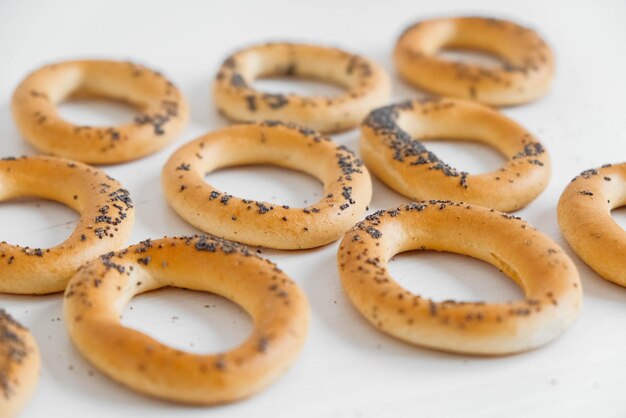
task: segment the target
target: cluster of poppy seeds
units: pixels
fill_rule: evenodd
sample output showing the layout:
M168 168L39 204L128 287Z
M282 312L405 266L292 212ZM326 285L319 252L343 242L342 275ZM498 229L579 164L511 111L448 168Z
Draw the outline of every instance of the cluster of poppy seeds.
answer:
M396 217L403 211L410 212L414 211L421 212L430 205L436 205L440 210L449 205L453 205L460 206L465 204L461 201L456 203L448 200L431 200L429 201L413 202L395 209L387 210L379 210L369 215L362 221L356 224L353 230L361 230L365 232L375 239L378 239L382 237L382 232L374 227L378 226L381 222L381 218L387 215L391 217ZM360 236L356 233L352 238L353 241L360 241Z
M251 122L252 124L257 123L259 126L272 128L277 127L281 127L299 132L302 135L308 138L313 140L314 142L331 141L329 137L321 134L315 130L307 127L290 122L286 122L278 120L265 120L261 122Z
M373 72L370 63L360 57L356 55L350 55L346 69L346 74L350 75L358 73L359 77L364 78L370 77Z
M281 271L275 264L268 260L263 258L255 252L249 250L245 245L214 236L213 235L199 235L164 238L170 240L179 241L188 246L192 245L197 251L214 253L219 252L226 255L237 254L247 257L254 257L263 260L272 266L274 271L280 273ZM155 244L150 238L132 247L132 253L143 256L135 259L140 263L146 265L150 264L152 256L145 253L168 247L172 247L176 246L176 242L166 245L162 243ZM115 260L123 260L130 251L128 248L117 252L111 252L101 255L99 258L100 263L108 270L115 270L121 274L130 274L126 267Z
M289 102L289 97L283 94L261 93L255 92L247 83L241 73L237 70L235 57L231 56L224 61L221 68L216 77L216 80L221 81L228 77L228 82L230 86L236 89L244 90L246 93L244 97L248 110L254 113L258 108L259 102L264 103L266 107L276 110L286 106ZM294 66L288 66L286 71L281 74L274 75L293 75Z
M95 127L84 125L78 125L73 128L75 133L84 135L85 138L95 137L100 140L108 140L110 144L109 148L113 148L115 145L115 143L123 139L128 139L128 136L122 136L122 133L117 129L113 127L103 128L99 127ZM38 120L42 123L46 120L42 115ZM104 147L103 150L107 150ZM38 117L37 115L34 116Z
M134 122L138 125L152 125L155 135L161 135L165 134L164 126L172 119L178 116L178 111L179 105L178 101L172 100L162 100L160 104L160 110L149 114L145 113L135 116Z
M164 94L166 98L160 101L158 110L150 113L143 113L136 116L134 122L138 125L152 125L155 135L165 135L165 125L171 120L178 117L180 104L174 84L163 76L160 72L151 70L142 66L131 62L127 62L129 68L132 73L133 77L141 77L148 74L161 80L165 85L165 89Z
M197 236L186 237L182 237L188 246L192 240L195 240L195 249L199 251L215 252L219 251L224 254L230 254L237 253L247 257L254 256L261 259L255 252L251 252L245 245L214 236L206 235L195 235Z
M588 180L600 174L600 169L589 169L581 172L578 176L574 177L571 181L572 183L578 180L582 181L584 180ZM593 192L587 189L577 190L577 194L584 196L594 196ZM613 181L611 177L604 175L601 177L604 181L608 182ZM608 168L612 166L611 164L605 164L600 167L602 168ZM610 199L606 201L610 204Z
M445 163L432 152L427 149L422 142L412 137L398 125L397 121L401 112L413 110L416 103L420 106L427 105L421 110L424 114L453 107L454 103L436 99L424 99L417 102L408 101L379 108L371 112L363 123L370 128L385 141L386 146L392 150L394 160L414 166L429 165L428 170L436 170L448 177L458 177L460 187L468 188L467 180L468 172L459 171Z
M36 123L36 124L40 125L46 122L47 120L47 116L43 113L40 111L36 111L32 113ZM36 99L41 99L47 101L49 101L49 96L45 93L34 90L31 90L29 93L31 98Z
M109 199L107 204L99 208L99 215L94 219L95 225L100 225L104 224L104 226L93 226L89 225L87 229L92 229L95 235L100 239L114 236L114 232L118 230L118 226L126 219L128 210L133 209L133 204L129 193L126 189L120 188L110 192L111 185L106 183L101 183L100 194L108 194Z
M114 262L113 260L112 262L114 255L115 257L115 252L112 251L107 253L100 256L99 259L101 263L105 266L107 270L113 269L118 271L121 274L126 272L126 268L122 265Z
M579 179L589 179L599 174L599 170L597 169L590 169L582 171L578 176L577 176L572 179L571 182L574 182ZM605 164L600 167L603 168L608 168L612 166L611 164ZM611 181L610 177L605 176L602 178L606 181Z
M176 170L185 171L189 171L191 167L190 164L185 163L181 163L180 165L176 167Z
M519 159L526 158L529 163L540 166L544 166L544 163L536 157L538 157L545 153L545 150L541 143L535 142L530 142L532 137L527 133L523 139L525 143L523 150L513 155L512 159L515 160Z
M16 385L20 383L10 378L10 373L12 368L15 364L19 364L30 354L25 341L18 335L18 331L26 329L17 322L4 310L0 308L0 365L4 366L0 371L0 395L5 399L9 399L12 395Z

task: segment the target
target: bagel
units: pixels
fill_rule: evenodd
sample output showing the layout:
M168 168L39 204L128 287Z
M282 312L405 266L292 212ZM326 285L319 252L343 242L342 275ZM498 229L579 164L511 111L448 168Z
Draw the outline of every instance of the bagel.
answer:
M18 130L29 143L42 152L93 164L115 164L137 159L160 150L180 134L188 119L187 105L178 89L161 74L143 66L128 62L92 60L62 62L42 67L26 77L15 90L12 101L12 111ZM86 97L98 97L129 103L140 111L133 122L119 126L101 127L75 125L61 118L56 105L65 100Z
M66 205L80 214L80 220L69 238L57 246L47 249L23 247L0 242L0 292L24 294L42 294L62 291L71 277L82 264L104 253L121 248L129 237L134 220L134 210L128 191L118 182L102 171L77 162L53 157L6 157L0 160L0 201L21 197L36 197L57 201Z
M558 337L576 319L581 306L582 288L576 267L557 244L519 218L487 208L448 201L433 200L407 204L396 209L379 211L371 215L344 236L338 252L339 272L344 289L352 303L369 322L383 332L410 343L442 351L480 355L498 355L515 353L539 347ZM470 256L491 263L516 282L524 291L526 299L504 303L463 302L451 301L435 302L405 290L391 277L387 269L388 260L396 253L418 249L453 252Z
M247 244L280 249L299 249L317 247L337 240L363 216L371 198L372 188L369 173L352 152L310 129L274 121L231 126L208 134L183 146L173 154L163 169L162 182L167 201L180 216L199 229L214 235ZM205 174L220 168L251 164L270 164L307 173L319 179L324 184L324 197L319 201L304 208L293 208L283 205L238 198L207 184L204 180Z
M415 200L436 199L463 201L504 211L513 211L521 208L537 197L546 188L550 175L550 162L548 154L540 142L522 127L498 111L471 101L444 98L409 101L380 108L371 112L362 124L360 146L362 156L368 168L387 185L399 193ZM508 160L500 169L489 173L474 175L452 168L427 149L425 145L414 138L429 140L438 140L448 138L482 142L501 152Z
M218 73L214 85L214 99L222 114L236 121L249 121L280 120L306 126L324 133L338 132L356 127L370 110L385 103L390 96L391 86L388 76L377 64L365 58L338 49L311 45L284 43L273 43L255 46L238 51L225 60ZM250 85L256 78L273 76L298 77L326 81L346 88L346 92L335 97L304 97L293 94L273 94L257 91Z
M4 310L0 308L0 418L8 418L16 416L35 390L39 378L40 358L36 342L31 333L17 322Z
M64 317L71 339L84 356L109 377L141 393L177 402L208 405L233 401L249 396L267 386L284 372L294 360L305 340L308 323L308 301L296 284L274 264L238 244L208 236L195 236L145 241L120 252L105 254L79 271L69 284L64 298ZM253 318L255 329L249 339L232 351L211 355L198 355L180 351L164 345L145 334L121 325L119 316L124 305L135 295L166 286L174 286L215 293L241 305Z
M583 172L572 181L565 189L558 203L558 221L563 235L572 248L583 261L603 278L621 286L626 286L626 231L611 218L611 210L626 205L626 163L616 165L606 164L600 168L587 170Z
M459 17L427 20L413 25L406 29L399 38L395 46L394 57L396 69L404 80L417 87L441 95L470 99L494 106L504 106L515 105L532 101L547 93L554 75L554 60L552 51L543 39L534 31L508 21L476 17ZM504 66L492 68L479 65L451 61L437 57L439 51L445 48L479 50L496 55L505 62Z

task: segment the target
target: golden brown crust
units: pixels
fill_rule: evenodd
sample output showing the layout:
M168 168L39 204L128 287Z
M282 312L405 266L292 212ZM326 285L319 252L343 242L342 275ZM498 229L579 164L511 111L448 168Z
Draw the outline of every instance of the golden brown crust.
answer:
M558 204L558 220L563 235L574 250L592 269L605 279L622 286L626 286L626 231L611 218L611 210L626 205L626 163L614 165L605 165L600 168L587 170L572 180L563 193Z
M94 365L112 378L142 393L174 401L195 404L212 404L228 402L247 397L264 388L281 375L294 360L305 340L308 323L308 304L305 296L294 282L274 264L238 244L208 236L195 236L145 241L120 252L107 254L81 269L68 285L64 303L65 321L74 344ZM135 295L166 286L174 286L213 293L226 297L244 308L253 318L255 330L246 341L234 350L213 355L197 355L170 348L142 333L121 325L119 316L125 304Z
M582 291L577 268L557 244L519 218L482 207L447 201L432 200L404 205L397 209L375 212L345 235L338 253L339 272L345 290L354 305L375 327L398 338L417 345L446 351L482 355L500 355L533 349L549 342L561 334L577 316L581 305ZM526 296L524 300L495 304L448 301L435 302L405 290L390 276L387 267L388 260L397 253L416 249L452 252L471 256L496 266L522 287Z
M249 121L280 120L310 127L324 133L338 132L355 127L371 109L384 104L390 96L390 81L386 73L375 63L367 59L338 49L304 44L274 43L254 46L238 51L225 60L217 75L214 85L214 98L219 109L226 116L237 121ZM260 92L252 88L251 84L255 78L268 76L292 76L317 79L339 85L348 89L345 93L335 97L304 97L293 94L271 94Z
M211 234L247 244L283 249L300 249L321 246L336 240L362 217L371 198L372 191L371 180L367 170L351 151L310 129L273 121L231 126L208 134L185 145L173 154L163 169L162 182L166 197L169 203L179 215L198 228ZM305 172L319 179L324 184L324 197L319 201L304 208L292 208L288 206L237 198L206 184L204 177L206 173L220 168L248 164L270 164Z
M22 247L4 242L0 243L0 292L27 294L41 294L62 291L71 277L81 265L103 253L121 248L130 235L134 219L134 209L128 192L121 184L98 169L73 161L52 157L10 157L0 160L0 201L21 197L38 197L57 201L70 207L80 214L80 220L70 237L62 243L49 249Z
M554 75L554 59L551 49L536 32L508 21L476 17L460 17L426 20L413 25L406 29L397 41L394 52L395 65L401 76L408 82L418 87L440 95L471 99L491 105L502 106L514 105L528 102L543 96L548 90ZM443 48L473 49L489 52L501 58L506 64L501 68L488 68L482 66L449 61L437 57L437 52Z
M17 322L4 310L0 308L0 418L8 418L16 416L35 390L39 378L40 360L38 348L35 340L31 333Z
M187 104L178 89L168 80L159 73L142 66L128 62L92 60L62 62L42 67L27 76L15 90L12 101L13 117L22 136L37 149L50 154L93 164L113 164L136 159L158 151L180 134L188 119ZM140 112L131 123L113 127L78 126L68 122L59 116L57 105L64 100L91 96L126 102L137 108Z
M496 110L477 103L458 99L443 98L411 101L379 108L371 112L362 124L362 132L360 144L361 154L368 168L385 183L398 192L414 200L435 199L447 199L472 203L504 211L514 211L526 205L538 196L546 187L550 176L550 162L548 154L540 142L521 126ZM501 152L508 160L501 168L493 172L477 175L457 170L442 161L417 139L436 140L448 138L483 142Z

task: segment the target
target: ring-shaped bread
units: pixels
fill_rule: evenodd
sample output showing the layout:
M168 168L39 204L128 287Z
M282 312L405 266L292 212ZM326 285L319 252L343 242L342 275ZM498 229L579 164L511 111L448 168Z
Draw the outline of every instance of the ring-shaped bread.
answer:
M178 402L204 405L229 402L250 396L273 382L292 364L304 343L308 325L308 303L305 296L295 283L273 263L238 244L206 236L194 236L145 241L120 252L106 254L81 269L68 285L64 301L64 315L71 339L84 356L103 372L115 380L141 393ZM218 294L238 304L252 316L255 329L246 341L233 350L213 355L192 354L169 347L141 332L124 326L119 322L123 307L136 295L166 286L173 286Z
M456 99L443 98L409 101L373 110L363 123L360 145L361 154L368 168L385 183L396 191L414 200L441 199L467 202L508 212L519 209L535 199L546 187L550 176L550 162L548 154L540 142L524 128L498 111L475 102ZM422 143L419 139L427 140L455 139L482 142L496 149L507 158L507 162L496 171L475 175L455 169L441 160Z
M64 204L80 214L80 219L70 237L59 245L48 249L23 247L5 242L0 242L0 292L26 294L42 294L62 291L71 277L81 265L104 253L122 248L130 236L134 220L134 209L128 191L118 182L100 170L81 163L54 157L33 157L5 158L0 160L0 201L23 197L37 197L56 201Z
M338 49L312 45L283 43L270 43L251 47L238 51L225 60L217 75L214 85L214 96L216 104L221 113L236 121L250 121L279 120L306 126L324 133L338 132L356 127L371 110L386 103L390 95L391 87L390 81L383 69L368 59ZM276 76L296 77L321 80L346 88L346 92L335 97L312 96L308 97L291 94L273 94L259 91L250 86L255 79Z
M236 125L212 132L185 145L173 154L163 169L162 182L167 201L180 216L199 229L210 234L246 244L281 249L301 249L321 246L337 240L363 216L370 201L372 193L371 179L367 170L351 151L310 129L274 121ZM206 183L204 179L205 174L226 167L246 165L252 164L269 164L308 173L323 182L325 196L319 201L304 208L292 208L288 206L235 197Z
M45 66L28 75L15 90L12 101L13 117L22 136L33 146L43 152L92 164L116 164L143 157L160 150L180 134L188 119L187 104L178 89L161 74L143 66L128 62L95 60L61 62ZM130 104L140 112L131 123L115 126L105 127L76 125L65 120L59 115L58 104L64 100L97 97Z
M597 169L592 169L584 171L571 182L564 191L558 203L558 220L563 235L574 250L583 260L587 264L603 278L619 285L626 287L626 232L611 216L611 210L621 207L626 205L626 163L612 165L605 165Z
M38 347L32 334L25 328L17 322L4 310L0 308L0 418L8 418L15 417L34 392L39 378L40 358Z
M554 75L554 60L552 50L536 32L511 22L489 18L471 17L461 17L426 20L415 24L406 29L398 39L394 52L395 65L402 78L419 88L441 95L471 99L491 105L500 106L516 105L534 100L547 93ZM501 67L494 67L451 61L438 57L437 53L443 49L479 50L499 56L506 63Z
M481 355L499 355L519 352L539 347L558 337L576 318L581 307L582 289L577 269L571 260L556 243L521 219L492 209L461 203L433 200L407 204L396 209L379 211L371 215L345 235L338 252L339 272L344 289L352 303L369 322L381 331L413 344L445 351ZM451 300L436 302L413 293L401 287L390 275L387 268L388 260L397 253L411 250L427 250L444 251L467 255L492 264L516 282L524 290L525 299L506 303L460 302Z

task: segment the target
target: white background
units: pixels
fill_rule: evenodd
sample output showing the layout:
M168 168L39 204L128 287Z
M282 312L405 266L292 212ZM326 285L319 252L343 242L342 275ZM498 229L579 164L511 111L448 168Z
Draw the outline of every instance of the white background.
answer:
M228 122L217 115L208 90L220 62L233 50L252 43L273 40L306 41L342 47L378 60L394 77L394 99L414 98L417 92L396 79L390 56L398 32L415 20L433 16L476 14L510 18L539 30L556 51L558 69L551 94L536 103L503 110L543 140L553 159L553 175L547 190L519 214L560 243L579 266L585 293L584 309L578 321L560 340L533 352L501 358L479 358L439 353L406 345L376 331L352 309L341 288L335 266L336 243L320 249L294 252L262 250L298 282L310 299L312 320L307 345L290 371L268 389L243 402L215 408L187 407L151 399L127 390L94 370L70 344L63 325L61 294L39 297L0 295L0 304L32 330L41 348L43 367L38 388L23 417L70 417L325 416L348 417L410 416L494 417L511 416L626 416L626 290L602 280L574 256L560 235L554 210L561 191L573 176L584 169L626 160L626 24L625 1L496 1L314 1L203 2L169 1L0 1L0 156L37 153L21 140L12 121L9 104L12 91L27 72L51 61L83 57L131 59L162 71L180 87L191 104L191 122L181 137L157 154L129 164L102 167L130 190L138 211L131 241L197 232L168 209L160 188L160 168L175 148L207 131L225 126ZM251 330L251 320L237 306L219 297L187 291L167 289L135 298L124 313L124 323L144 331L169 344L195 352L227 350L242 342ZM391 263L392 274L408 289L438 300L451 299L502 301L522 296L517 287L494 268L476 260L449 254L413 253L396 257ZM300 206L320 198L321 184L305 175L267 167L223 170L207 177L216 186L238 196ZM78 215L59 204L34 200L0 203L0 240L38 247L57 245L70 234ZM495 170L503 160L497 153L483 146L450 142L431 146L442 158L457 168L474 172ZM81 124L116 124L132 119L132 111L119 105L96 103L62 105L62 115ZM372 210L395 206L407 200L375 180ZM257 86L275 91L333 92L317 83L264 82ZM359 131L353 130L334 139L356 151ZM620 225L626 225L626 209L613 212Z

